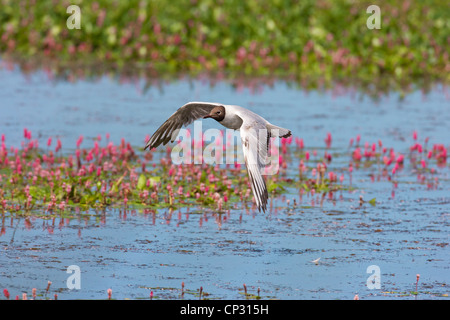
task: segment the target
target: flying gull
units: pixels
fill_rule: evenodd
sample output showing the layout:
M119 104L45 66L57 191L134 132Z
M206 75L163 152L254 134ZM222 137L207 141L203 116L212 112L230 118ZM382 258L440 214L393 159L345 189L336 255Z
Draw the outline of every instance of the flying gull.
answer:
M251 188L259 210L265 212L267 208L268 194L267 188L261 173L266 161L270 138L275 132L279 138L285 138L291 135L290 130L273 125L257 114L240 106L206 102L189 102L180 108L161 125L146 143L145 149L157 148L161 144L166 145L169 141L173 142L177 137L181 127L186 126L198 119L212 118L224 126L224 127L240 131L244 158L251 184Z

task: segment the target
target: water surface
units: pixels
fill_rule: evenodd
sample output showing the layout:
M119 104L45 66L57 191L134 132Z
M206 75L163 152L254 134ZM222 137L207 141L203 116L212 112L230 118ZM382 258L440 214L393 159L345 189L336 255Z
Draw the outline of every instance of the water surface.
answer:
M36 288L41 297L53 298L55 292L59 299L105 299L110 287L114 298L148 299L151 290L155 299L198 299L196 292L201 286L209 299L243 299L243 283L253 295L259 286L261 298L270 299L351 299L357 294L362 299L447 299L450 278L448 253L450 201L449 165L437 168L438 185L430 189L417 181L415 172L408 166L399 175L399 185L394 190L391 181L370 178L380 176L376 165L356 170L353 177L354 191L342 191L331 199L299 194L298 190L288 189L284 195L272 199L270 212L263 214L240 206L220 214L209 209L193 208L151 213L130 209L108 209L102 213L92 210L78 212L75 219L30 217L13 218L3 214L0 241L0 287L7 288L13 297ZM378 142L406 153L413 142L412 134L415 129L421 142L428 136L430 146L436 143L450 144L448 132L450 121L448 89L439 85L426 95L417 90L402 99L395 93L376 99L349 89L307 91L279 80L271 86L262 84L256 90L232 86L225 80L212 85L206 80L181 79L171 82L157 82L146 90L144 80L122 81L105 76L95 80L80 80L73 83L49 79L46 72L38 72L25 76L17 70L0 70L0 98L1 104L0 133L5 133L6 144L20 147L26 127L44 144L48 137L61 138L63 151L74 150L77 137L83 135L87 141L109 133L110 139L118 143L123 136L137 148L144 146L145 136L152 133L177 108L189 101L212 101L245 106L257 112L276 124L291 129L295 137L302 137L308 150L324 150L327 132L333 136L331 152L337 156L331 165L344 168L349 160L346 156L350 139L361 136L361 144ZM69 265L78 265L81 271L81 289L68 290L66 283ZM367 267L377 265L381 272L381 289L369 289ZM358 202L361 195L365 200L376 199L376 205ZM299 161L294 160L288 174L295 172ZM204 121L204 128L216 127L216 123ZM48 281L52 282L50 293L44 292ZM419 273L418 295L413 294ZM181 296L182 281L187 291Z

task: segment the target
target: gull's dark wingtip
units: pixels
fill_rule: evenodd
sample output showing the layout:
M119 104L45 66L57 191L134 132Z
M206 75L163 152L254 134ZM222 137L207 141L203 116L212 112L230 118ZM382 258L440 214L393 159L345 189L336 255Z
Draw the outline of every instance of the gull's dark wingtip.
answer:
M151 140L149 139L146 143L145 147L144 148L144 152L147 148L149 151L152 149L151 143Z

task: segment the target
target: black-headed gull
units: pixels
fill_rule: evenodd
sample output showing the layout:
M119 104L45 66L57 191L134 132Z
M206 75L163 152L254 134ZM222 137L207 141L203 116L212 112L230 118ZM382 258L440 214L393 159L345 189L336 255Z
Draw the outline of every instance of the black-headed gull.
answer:
M161 144L166 145L169 141L173 142L176 138L180 129L198 119L205 118L212 118L227 128L239 130L242 142L244 158L251 183L251 188L253 193L259 210L265 212L267 208L268 194L267 188L261 172L265 165L270 138L275 134L279 137L287 138L292 134L290 130L273 125L257 114L249 110L239 106L216 103L204 102L189 102L180 108L161 125L146 143L145 149L157 148Z

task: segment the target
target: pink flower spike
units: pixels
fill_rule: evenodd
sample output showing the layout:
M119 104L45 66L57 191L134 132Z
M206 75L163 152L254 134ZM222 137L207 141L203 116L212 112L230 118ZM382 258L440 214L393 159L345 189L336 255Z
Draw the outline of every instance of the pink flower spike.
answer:
M414 131L413 134L413 139L416 140L417 140L417 131Z
M9 291L6 289L3 290L4 295L6 298L7 299L11 298L10 297Z
M62 148L62 144L60 139L57 139L57 148L56 146L57 151L61 149Z
M331 133L327 133L327 137L325 138L325 142L328 148L331 146L332 138L332 137Z
M76 143L77 148L79 148L83 140L83 136L81 134Z
M392 170L392 174L395 174L398 168L398 164L397 162Z
M47 146L50 146L52 142L52 138L50 137L49 137L47 142Z
M422 167L425 168L426 168L426 163L424 159L422 159L421 162Z

